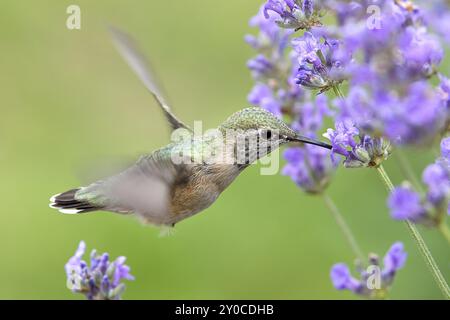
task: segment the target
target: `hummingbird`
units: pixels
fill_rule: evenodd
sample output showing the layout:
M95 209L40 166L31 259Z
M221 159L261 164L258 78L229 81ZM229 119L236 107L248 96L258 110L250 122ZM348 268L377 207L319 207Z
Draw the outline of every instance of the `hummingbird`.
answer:
M331 150L331 145L300 135L275 115L259 107L249 107L234 113L216 129L217 135L195 135L191 129L174 115L156 80L148 61L139 49L136 43L129 35L115 28L110 28L113 43L120 54L158 103L173 131L182 130L188 138L173 142L151 153L142 156L131 166L116 174L94 182L89 185L72 189L52 196L50 200L50 207L56 209L65 214L81 214L96 211L106 211L129 215L133 214L140 218L143 223L152 225L173 227L178 222L204 210L214 203L219 196L238 176L249 165L282 145L289 143L311 144ZM241 134L226 134L230 132L238 132ZM218 145L227 146L219 149ZM179 158L173 156L182 154ZM191 161L195 158L200 161Z

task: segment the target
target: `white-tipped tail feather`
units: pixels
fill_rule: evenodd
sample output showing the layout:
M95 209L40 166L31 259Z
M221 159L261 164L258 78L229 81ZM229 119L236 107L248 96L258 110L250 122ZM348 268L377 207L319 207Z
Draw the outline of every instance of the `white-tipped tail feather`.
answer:
M79 189L79 188L60 193L55 195L50 198L50 202L49 207L56 209L60 212L64 214L75 214L93 211L100 209L94 205L84 201L80 201L75 199L75 195Z
M53 195L50 199L51 205L50 205L51 207L52 203L54 203L56 198L61 195L61 193L57 193L59 194Z
M74 215L72 214L77 214L81 212L83 212L83 210L75 209L60 209L57 207L50 205L51 208L56 209L61 213L65 214Z

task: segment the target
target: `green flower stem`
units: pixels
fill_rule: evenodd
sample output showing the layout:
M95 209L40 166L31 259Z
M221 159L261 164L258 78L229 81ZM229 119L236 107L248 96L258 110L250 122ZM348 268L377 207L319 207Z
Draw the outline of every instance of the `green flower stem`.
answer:
M343 98L344 98L344 95L341 90L339 85L337 85L333 87L333 89L336 93L338 97Z
M330 196L323 192L322 196L326 205L334 218L337 224L341 230L356 257L360 260L361 263L364 263L365 259L364 255L357 242L351 230L340 211Z
M435 261L423 238L414 224L408 220L406 220L405 223L410 233L417 245L433 276L444 296L448 300L450 300L450 289L445 279ZM394 188L394 187L388 175L384 169L384 168L381 164L377 169L377 170L390 193Z
M338 87L337 86L333 86L332 88L336 96L343 98L344 97L340 95L341 93L338 89Z

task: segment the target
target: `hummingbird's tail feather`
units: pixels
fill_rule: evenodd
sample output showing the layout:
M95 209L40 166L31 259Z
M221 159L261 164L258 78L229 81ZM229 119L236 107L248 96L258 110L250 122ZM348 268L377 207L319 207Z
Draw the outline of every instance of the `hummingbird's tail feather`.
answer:
M89 212L103 209L94 205L88 202L75 199L75 194L82 188L77 188L52 196L50 199L50 207L58 210L62 213L67 214L76 214Z

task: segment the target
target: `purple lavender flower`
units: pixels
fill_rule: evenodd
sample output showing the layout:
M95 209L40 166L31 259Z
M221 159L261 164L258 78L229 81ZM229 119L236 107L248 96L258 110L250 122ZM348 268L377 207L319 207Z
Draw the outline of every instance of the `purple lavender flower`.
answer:
M312 63L315 61L321 61L317 54L319 50L323 50L324 46L319 39L314 36L312 32L305 32L303 36L292 40L292 45L293 49L297 52L299 59L300 64L306 62Z
M295 0L270 0L265 4L264 9L264 14L267 19L269 18L269 11L272 11L276 13L282 18L289 17L293 17L291 18L295 19L292 14L292 12L296 9L296 5L294 1Z
M291 67L292 61L296 62L300 59L298 53L292 54L290 59L282 59L279 55L278 44L274 42L271 50L267 46L261 51L260 46L252 46L261 52L272 52L278 53L270 56L275 57L274 64L278 71L275 76L265 74L261 76L253 74L257 82L248 96L248 101L273 113L280 117L283 112L291 116L293 130L298 130L301 134L314 137L322 126L323 117L332 115L327 106L326 96L318 97L315 104L302 101L306 97L296 83L296 75L297 71L295 67ZM337 164L330 159L328 151L314 147L306 146L302 148L291 148L286 151L285 156L288 162L283 170L283 174L290 176L295 183L304 190L311 193L317 193L323 191L329 182ZM299 52L309 54L311 58L317 57L316 46L321 46L309 32L305 37L305 42L297 44ZM260 25L261 31L265 30ZM265 29L267 25L262 24Z
M369 265L367 269L363 268L360 261L357 268L359 274L358 278L353 277L347 265L343 263L339 263L334 265L331 270L330 275L333 285L338 290L348 290L358 295L368 298L374 298L376 299L385 298L389 289L393 282L397 271L404 267L406 261L407 255L401 242L396 242L391 247L383 258L384 266L380 269L379 257L373 254L369 255Z
M262 6L257 14L253 17L251 19L249 23L251 27L259 28L259 33L257 36L249 35L245 35L245 41L250 45L256 50L263 52L274 51L270 54L277 57L283 55L285 49L289 42L289 37L292 32L291 30L281 29L278 26L275 21L275 17L270 17L267 19L264 15L264 6Z
M279 118L283 117L282 116L282 111L281 109L282 107L278 101L274 99L263 99L260 104L260 107L270 112Z
M427 32L424 27L417 28L419 27L408 26L400 36L398 42L402 57L405 63L405 67L411 75L419 75L430 76L434 71L434 66L439 65L443 57L443 50L437 38Z
M328 129L326 133L323 136L330 140L333 147L332 150L332 156L341 155L345 157L344 166L348 168L373 167L377 167L383 160L387 159L391 151L391 145L386 139L380 138L373 138L365 134L361 134L359 130L349 118L341 122L335 124L336 129Z
M310 18L313 13L314 8L313 5L313 0L304 0L302 5L302 9L304 14L306 18Z
M428 166L424 171L422 177L423 182L427 185L428 189L427 196L428 201L437 206L445 199L450 195L450 172L441 163L437 162Z
M450 137L449 137L442 139L442 140L440 144L441 150L441 154L443 158L449 161L450 161Z
M386 254L383 260L384 264L383 275L387 281L387 277L388 278L392 279L395 273L404 266L405 262L406 262L407 254L404 250L403 243L399 242L395 242L391 247Z
M282 115L282 110L285 105L289 105L292 97L289 83L282 75L290 72L291 66L291 62L284 52L291 32L288 30L283 30L278 27L271 16L268 20L264 16L264 7L261 7L257 15L251 19L250 24L252 26L258 27L260 32L257 37L251 36L247 36L246 40L259 54L248 62L247 66L252 72L253 77L257 82L248 96L249 103L263 108L279 117Z
M343 1L325 1L325 5L330 12L334 12L336 16L337 20L339 26L344 26L349 19L353 19L354 17L361 16L367 7L366 3L359 3L363 1L354 1L347 2Z
M351 119L359 129L368 134L381 132L397 145L414 144L425 144L433 140L436 135L442 131L445 125L447 115L441 94L425 82L415 82L408 87L405 95L401 97L391 90L375 89L381 81L377 76L366 72L361 72L360 76L364 74L364 81L371 81L376 84L362 85L354 85L349 92L347 98L336 100L335 104L339 111L338 119ZM371 91L377 90L376 95ZM367 89L370 85L374 89Z
M338 42L329 38L323 40L323 42L310 32L306 32L303 36L292 40L292 45L298 57L298 61L299 65L296 77L296 83L308 89L320 89L320 93L338 84L343 80L339 78L341 73L340 69L342 69L342 62L336 59L335 52L337 52L338 47Z
M421 9L423 16L424 21L426 25L430 26L431 29L442 38L442 40L448 44L450 43L450 35L448 31L450 28L450 18L449 5L447 2L440 0L429 0L421 2Z
M120 256L115 260L116 267L114 271L114 273L112 285L117 287L122 279L133 280L134 280L134 278L130 273L130 267L127 265L125 265L126 257L122 256Z
M65 266L65 267L66 272L68 277L72 271L76 271L77 274L81 273L81 271L85 268L86 264L85 262L81 260L81 259L85 252L86 246L85 242L81 241L73 257L71 257Z
M247 99L251 104L256 105L260 105L263 99L272 99L273 97L273 93L271 88L265 84L263 83L257 83L252 89L249 94L248 93Z
M440 83L439 88L440 98L444 105L447 110L447 113L450 114L449 109L450 111L450 79L440 74L439 75ZM447 119L448 122L450 119Z
M407 254L404 250L404 245L400 242L395 242L391 247L386 254L384 258L384 262L385 270L388 271L396 271L402 268L406 262Z
M116 300L120 299L122 294L125 289L125 285L120 281L125 280L134 280L134 278L130 273L130 268L125 263L126 258L122 256L117 258L115 261L110 261L107 252L99 256L94 249L90 254L91 262L90 268L82 258L85 252L86 248L85 242L81 240L74 256L70 258L68 262L65 266L67 277L67 286L74 292L84 294L88 300Z
M310 66L304 64L300 66L298 70L296 83L308 89L319 89L322 91L326 91L331 86L328 78L328 74L326 70L320 62L319 63L315 63Z
M384 118L385 134L392 140L399 144L423 144L432 140L436 134L443 130L446 117L446 112L436 90L432 89L426 82L417 82L410 85L408 93L402 100L392 99L387 99L389 103L380 106L380 112L384 111L386 115L380 115ZM394 108L389 112L388 107Z
M329 109L328 102L326 95L320 95L315 98L315 104L309 101L305 102L301 105L296 105L294 108L294 116L292 126L293 129L305 135L313 137L316 136L318 131L322 129L323 125L323 122L326 117L331 117L335 114Z
M261 54L248 61L247 66L253 73L254 77L257 78L266 77L264 76L269 76L272 71L273 73L274 67L274 66L271 61L270 61L263 55Z
M359 127L358 131L362 130L365 132L371 132L382 126L376 118L376 111L372 106L372 97L370 97L368 92L362 86L354 86L349 91L345 99L335 99L334 104L337 110L339 111L338 118L341 122L350 121ZM365 72L361 72L361 75L366 79L370 78L369 74Z
M318 7L314 7L313 0L307 0L303 1L299 0L268 0L264 7L264 15L268 20L274 13L278 18L276 22L280 28L293 29L297 30L304 29L309 29L312 27L321 25L320 18L322 14L320 9Z
M422 197L407 184L394 189L388 200L388 205L391 211L391 215L394 219L401 220L407 219L417 223L421 223L430 226L437 226L442 223L445 212L449 213L450 187L450 173L449 144L450 138L444 138L441 142L441 157L436 160L435 163L428 165L423 172L422 177L423 182L427 187L426 195Z
M338 163L331 158L329 151L324 149L313 146L306 146L302 147L295 147L287 149L284 154L287 164L283 169L282 174L290 177L300 188L309 193L320 193L327 187L337 167ZM301 105L297 105L293 110L293 117L292 128L301 133L311 137L315 137L318 130L322 129L324 117L333 115L329 109L326 96L317 96L315 103L308 102Z
M356 293L361 291L363 286L362 282L352 277L349 269L347 265L343 263L338 263L333 266L331 270L331 274L330 274L332 281L334 287L338 290L349 290Z
M259 53L257 57L249 61L248 66L252 73L253 77L256 81L256 84L248 96L249 103L263 108L281 117L282 112L289 111L301 96L299 88L295 84L292 73L292 58L287 55L285 51L289 36L292 32L289 30L280 29L275 22L273 17L264 18L264 8L262 7L257 15L251 19L250 25L258 27L260 31L258 37L248 36L247 40Z
M287 161L287 163L283 169L282 174L290 177L300 188L309 193L320 193L326 188L337 166L330 158L327 150L320 148L316 148L313 146L306 146L302 147L294 147L287 149L284 153L284 157Z
M273 91L266 85L262 83L259 83L254 86L252 90L249 94L247 98L249 102L266 110L272 113L281 118L282 114L281 109L282 107L280 102L274 95Z
M429 83L429 78L435 74L443 56L443 50L437 38L426 30L424 13L411 3L407 1L382 0L376 4L382 9L373 26L368 24L366 9L372 2L363 0L359 5L340 3L328 4L337 13L339 28L327 28L326 34L340 41L331 56L335 61L339 61L341 65L338 71L340 79L350 79L349 97L337 103L339 122L346 118L351 118L362 132L369 135L382 135L396 144L407 145L428 144L446 128L446 122L450 117L450 108L443 107L442 94L448 93L446 85L441 86L440 92Z
M412 190L409 186L406 185L401 187L396 187L390 195L388 199L388 205L391 211L391 215L394 219L399 220L405 220L407 219L416 222L422 220L426 215L426 208L422 205L420 197L416 192Z
M441 156L432 164L426 167L422 175L422 179L428 190L426 196L426 200L436 213L434 215L437 223L441 223L443 210L447 209L447 213L449 213L450 187L450 137L446 137L441 140Z

